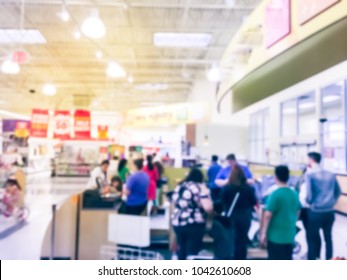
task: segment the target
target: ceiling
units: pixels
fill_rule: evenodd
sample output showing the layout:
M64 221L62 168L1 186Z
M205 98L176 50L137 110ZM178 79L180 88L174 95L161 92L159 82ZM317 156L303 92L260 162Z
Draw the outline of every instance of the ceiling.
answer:
M24 16L22 22L24 29L38 29L47 40L46 44L0 44L0 63L13 51L22 48L30 54L28 63L21 65L21 73L13 76L0 73L0 110L7 110L19 113L29 114L32 108L66 109L85 108L97 111L123 111L133 108L180 102L186 101L195 81L205 78L206 71L214 62L219 62L227 46L247 15L255 8L260 0L126 0L24 0ZM156 47L153 43L154 32L207 33L212 34L212 39L208 47ZM73 34L79 30L82 23L89 15L92 8L97 8L107 31L106 36L98 40L93 40L83 37L76 39ZM0 29L18 29L21 25L21 0L0 0ZM117 61L134 80L132 84L126 78L113 80L106 76L107 63L111 60ZM57 88L57 94L53 97L44 96L41 89L45 83L53 83ZM71 19L67 22L62 21L57 15L61 10L65 5ZM150 88L145 90L139 88L147 84L164 84L163 89ZM100 49L104 56L99 60L94 54ZM234 2L231 6L226 3Z

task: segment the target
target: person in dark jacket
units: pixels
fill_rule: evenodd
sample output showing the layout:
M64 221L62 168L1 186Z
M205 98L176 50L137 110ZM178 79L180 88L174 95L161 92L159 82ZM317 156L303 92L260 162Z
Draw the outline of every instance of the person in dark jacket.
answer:
M225 211L227 213L237 194L239 194L238 198L231 216L231 228L230 232L231 236L231 250L234 250L234 259L239 260L245 260L247 256L248 232L251 226L252 212L257 201L253 188L247 184L247 179L242 169L238 164L233 169L227 184L223 190L222 199Z

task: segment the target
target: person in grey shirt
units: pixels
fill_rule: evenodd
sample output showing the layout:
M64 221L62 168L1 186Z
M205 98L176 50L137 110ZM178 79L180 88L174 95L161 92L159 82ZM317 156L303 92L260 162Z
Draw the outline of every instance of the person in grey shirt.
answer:
M326 259L331 259L333 255L333 251L332 230L335 218L335 212L334 208L338 199L341 194L341 190L335 175L329 171L323 170L320 165L321 159L321 154L314 152L310 152L308 155L308 159L310 170L305 176L306 190L306 201L309 207L308 218L308 260L315 260L320 258L321 245L320 230L322 228L326 247Z

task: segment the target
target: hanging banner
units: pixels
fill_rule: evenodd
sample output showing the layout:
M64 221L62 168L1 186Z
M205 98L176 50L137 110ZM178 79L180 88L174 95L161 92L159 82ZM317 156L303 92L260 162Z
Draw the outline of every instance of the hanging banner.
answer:
M34 109L32 111L31 125L31 129L30 136L32 137L43 138L47 138L48 129L49 121L49 114L48 110Z
M81 110L76 110L74 114L74 125L75 139L84 140L89 140L91 137L91 116L89 111Z
M302 25L309 21L313 18L320 14L331 7L335 4L341 1L342 0L299 0L299 7L298 11L300 24Z
M127 126L151 126L174 125L186 124L199 123L207 123L210 119L210 110L208 104L202 103L183 103L173 105L148 108L131 110L126 113L124 125Z
M265 13L264 33L264 37L265 47L269 48L275 44L288 35L291 31L291 27L290 0L272 0L266 8Z
M71 115L70 111L64 111L58 110L60 111L55 111L54 116L54 137L55 139L66 140L71 138L71 129L72 131L71 122Z
M25 138L29 137L29 122L21 121L20 121L16 123L15 136L18 138Z
M109 127L105 125L98 125L98 139L101 140L108 140L108 133Z

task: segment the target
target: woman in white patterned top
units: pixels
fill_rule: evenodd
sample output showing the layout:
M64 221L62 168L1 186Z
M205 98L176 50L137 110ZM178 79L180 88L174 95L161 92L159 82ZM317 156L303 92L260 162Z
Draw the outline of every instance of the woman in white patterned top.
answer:
M178 256L180 260L184 260L190 255L196 255L200 250L202 246L202 240L205 233L206 222L207 214L213 212L213 206L208 189L204 183L204 177L200 169L194 168L189 173L186 179L176 187L172 196L174 207L172 218L172 222L177 239L177 241L179 248Z

